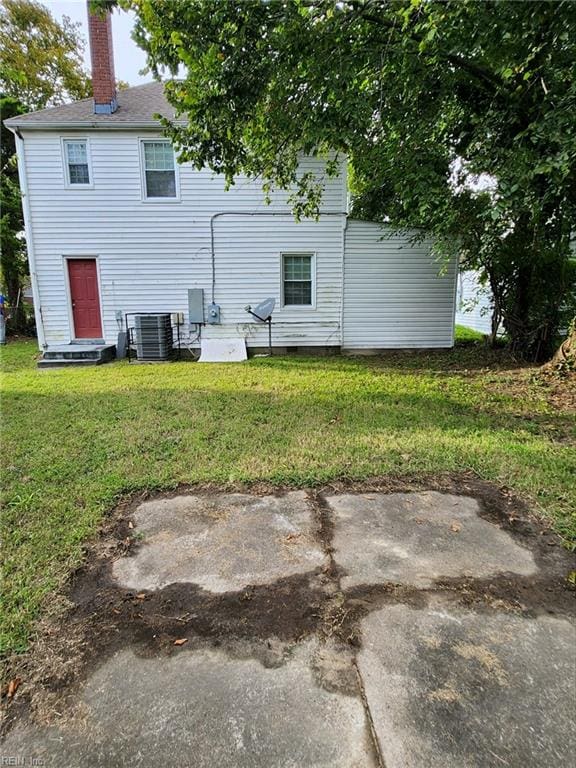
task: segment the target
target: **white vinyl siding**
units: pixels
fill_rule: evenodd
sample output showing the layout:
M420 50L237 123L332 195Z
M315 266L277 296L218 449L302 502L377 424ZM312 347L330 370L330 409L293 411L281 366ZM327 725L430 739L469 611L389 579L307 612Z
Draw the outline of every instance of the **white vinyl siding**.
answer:
M490 289L486 286L481 285L477 274L471 270L459 273L458 284L456 314L456 323L488 335L491 331L492 299Z
M430 243L411 244L406 237L391 234L388 228L369 222L350 220L346 232L343 323L343 347L352 349L452 347L453 341L455 286L457 269L455 261L451 262L443 272L433 256Z
M143 182L145 200L174 199L178 198L176 165L173 148L168 140L142 140Z
M161 311L184 312L187 332L188 288L204 288L205 316L212 296L210 221L212 214L225 211L263 212L265 216L221 216L214 221L215 270L215 300L221 307L222 324L202 328L203 338L245 337L249 346L267 347L267 329L243 309L248 304L254 306L268 297L276 297L276 309L273 315L273 344L279 346L341 345L342 268L344 216L320 216L319 220L295 221L287 201L288 193L274 193L271 205L267 205L260 183L241 178L226 192L224 179L208 170L197 171L188 164L179 165L180 204L167 206L162 200L142 202L141 134L129 131L91 131L89 138L94 187L81 196L63 184L63 168L59 151L60 139L56 133L29 131L23 134L40 299L48 345L67 343L71 337L62 257L84 254L98 255L104 336L107 343L116 343L118 331L116 312ZM316 253L316 308L281 306L281 272L280 253ZM343 163L343 177L327 180L323 208L329 212L346 209L346 171ZM302 171L322 174L323 160L308 158L302 161ZM269 217L270 211L283 215Z
M226 192L224 179L207 170L197 171L190 164L174 165L178 205L165 205L176 198L156 198L142 203L144 165L142 139L160 143L163 138L155 131L143 136L128 130L92 130L85 135L91 187L81 194L67 182L67 167L62 161L62 140L56 132L24 131L25 172L28 178L32 241L36 258L39 300L48 345L68 343L72 337L66 287L65 258L87 253L98 258L103 332L106 343L116 343L118 331L116 312L181 312L185 314L184 336L186 340L189 288L204 288L205 317L212 298L212 268L210 222L213 215L229 211L242 215L220 215L214 221L215 302L221 306L221 324L202 328L203 338L245 338L249 347L267 347L267 328L244 311L269 297L276 298L272 329L274 346L343 346L354 349L452 346L456 265L441 275L427 245L411 246L404 237L387 238L385 229L366 222L346 222L345 215L321 215L318 220L295 221L288 203L289 192L276 192L268 206L260 183L242 177ZM314 255L311 265L313 305L284 305L282 255ZM301 172L314 172L326 184L322 207L327 212L345 211L347 203L345 163L340 178L324 178L322 159L303 158Z
M64 139L63 143L65 170L65 179L67 185L76 187L81 186L91 186L90 168L88 150L88 143L86 140L74 139Z

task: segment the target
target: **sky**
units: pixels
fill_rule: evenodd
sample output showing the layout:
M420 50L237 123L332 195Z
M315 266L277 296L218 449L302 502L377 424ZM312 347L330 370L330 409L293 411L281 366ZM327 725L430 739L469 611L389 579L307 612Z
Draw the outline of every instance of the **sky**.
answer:
M126 81L130 86L151 81L153 77L149 74L143 76L138 73L146 66L145 56L130 37L134 21L134 14L121 11L114 11L112 17L113 38L116 79ZM42 0L43 4L48 7L52 14L60 22L63 15L70 17L72 21L81 23L81 34L88 43L87 15L87 5L86 0ZM87 70L90 71L90 57L89 48L87 43L84 55Z

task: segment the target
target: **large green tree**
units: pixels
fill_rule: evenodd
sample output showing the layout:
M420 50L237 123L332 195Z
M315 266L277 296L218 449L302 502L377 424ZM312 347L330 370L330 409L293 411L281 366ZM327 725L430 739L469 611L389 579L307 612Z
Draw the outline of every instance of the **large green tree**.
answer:
M60 24L43 5L32 0L1 0L0 12L0 117L2 121L14 115L62 103L67 100L87 97L90 90L90 81L82 62L82 53L85 44L78 27L66 16ZM24 238L21 199L18 178L14 135L1 123L0 190L0 284L7 295L10 308L10 328L17 331L24 326L25 320L21 299L21 293L27 273L26 247Z
M261 177L269 186L297 186L293 200L297 213L314 213L321 199L321 181L297 174L300 153L335 151L348 156L353 170L354 212L387 223L398 229L432 235L444 257L457 249L467 267L479 268L492 287L498 311L515 349L531 359L543 359L552 352L555 335L574 308L574 268L569 256L576 206L576 2L478 2L461 0L166 0L119 0L120 5L137 13L136 39L146 52L153 72L167 76L166 93L184 124L165 124L183 159L215 170L231 181L240 173Z
M80 25L73 22L65 15L60 23L53 17L49 9L35 0L1 0L0 7L0 90L4 95L16 98L31 111L63 103L70 100L85 98L90 95L90 80L83 66L83 54L85 42L80 32Z

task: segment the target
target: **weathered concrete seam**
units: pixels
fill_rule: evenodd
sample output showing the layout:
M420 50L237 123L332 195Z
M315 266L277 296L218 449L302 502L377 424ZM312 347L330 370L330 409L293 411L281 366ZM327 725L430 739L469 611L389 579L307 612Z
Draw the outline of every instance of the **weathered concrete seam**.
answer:
M339 593L343 594L339 569L334 556L334 550L332 545L333 535L333 513L328 503L320 493L312 491L307 491L307 500L311 507L317 526L316 537L330 563L327 575L336 587ZM360 698L368 725L374 754L378 768L386 768L384 758L367 697L365 691L363 680L357 662L357 655L353 654L352 663L354 667Z
M327 502L318 492L311 490L306 490L306 498L308 503L312 510L313 517L317 526L315 534L317 540L321 548L329 561L330 565L327 575L337 588L341 591L340 579L336 563L334 558L332 542L333 536L333 514L331 509Z
M352 662L355 670L362 703L369 727L375 753L378 768L386 768L384 757L373 719L361 674L358 666L356 654Z

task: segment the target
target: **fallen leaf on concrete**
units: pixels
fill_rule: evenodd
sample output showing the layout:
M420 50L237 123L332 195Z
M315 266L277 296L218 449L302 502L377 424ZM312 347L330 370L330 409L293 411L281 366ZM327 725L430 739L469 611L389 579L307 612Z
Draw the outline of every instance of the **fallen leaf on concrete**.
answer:
M461 530L461 526L459 522L453 521L450 527L451 531L455 532L459 532Z
M188 642L188 638L182 638L174 641L174 645L179 646L181 646Z
M7 691L7 697L12 698L15 694L22 681L21 682L21 678L17 677L9 681Z

